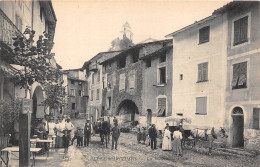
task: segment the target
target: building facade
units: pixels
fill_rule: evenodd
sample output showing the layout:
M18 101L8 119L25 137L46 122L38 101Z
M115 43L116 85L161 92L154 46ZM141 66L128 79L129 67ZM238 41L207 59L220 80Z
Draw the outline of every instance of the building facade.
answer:
M183 127L188 128L201 128L224 127L230 137L222 141L226 146L253 149L259 148L259 76L260 72L258 67L259 61L259 45L260 47L259 34L259 2L232 2L215 11L212 15L195 23L166 36L173 36L173 64L174 68L173 73L173 86L172 95L173 115L183 114L183 116L191 117L192 123Z
M87 84L85 74L85 72L80 69L72 69L70 70L64 70L64 74L62 75L65 75L64 79L67 79L65 87L66 87L67 91L67 105L64 109L64 114L69 115L70 115L74 118L75 117L85 117L87 105L86 101L87 99L85 92L87 88Z
M1 52L4 48L12 48L13 42L12 36L21 35L28 25L32 30L35 30L35 39L38 40L39 35L42 35L44 31L48 33L53 40L54 37L57 19L51 1L26 1L19 0L15 1L0 1L0 47ZM1 68L0 72L1 76L1 85L0 83L1 91L1 99L20 98L25 98L25 91L18 86L15 86L10 79L17 77L12 75L15 70L23 70L23 68L7 64L0 58L1 64ZM28 93L27 97L33 99L33 112L32 117L42 118L46 112L42 103L45 96L41 85L35 82ZM55 58L52 58L50 62L52 65L56 66Z

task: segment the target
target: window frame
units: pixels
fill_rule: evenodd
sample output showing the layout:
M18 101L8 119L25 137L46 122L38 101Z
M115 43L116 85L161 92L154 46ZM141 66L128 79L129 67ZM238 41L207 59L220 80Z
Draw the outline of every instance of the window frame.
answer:
M195 98L196 109L195 114L196 115L208 115L208 101L209 101L207 96L199 96ZM202 113L198 112L197 111L197 99L201 98L200 99L202 98L206 98L206 104L205 102L206 107L204 108L206 108L206 112L204 113L200 112Z
M230 79L229 83L230 81L230 92L235 91L246 91L250 89L250 71L249 71L251 67L250 66L250 59L248 58L243 58L245 59L236 60L232 60L232 62L230 64L230 73L229 75ZM247 87L246 88L238 89L232 89L233 73L233 65L236 64L241 63L243 62L247 62L247 85L246 83Z
M76 103L71 103L71 108L72 110L76 110ZM73 107L74 104L74 109Z
M197 83L204 82L208 82L209 78L209 62L201 62L203 63L199 63L197 66L198 71L197 76ZM205 71L205 69L203 69L203 64L207 64L207 76L205 80L203 77L205 75L203 75ZM200 64L201 66L202 69L200 69ZM200 74L201 71L201 76Z
M199 45L210 42L210 25L206 25L208 26L201 27L198 31L198 35L199 33L198 38L199 38L198 41L199 39L198 45ZM202 38L201 40L202 36L202 30L204 29L208 29L207 39L202 41Z
M75 89L70 89L70 96L76 96L76 94ZM72 93L73 92L75 93Z
M97 100L101 99L99 98L100 94L100 90L99 87L96 91L96 100Z
M167 116L168 110L168 103L167 96L165 95L158 95L156 98L156 110L158 115L159 110L158 99L163 98L165 98L166 102L165 111L165 116L161 116L163 117L167 117L168 115Z
M250 44L251 38L251 12L247 12L249 13L246 13L238 17L235 17L232 21L232 26L231 41L231 49L238 47L244 46L245 45ZM248 21L247 36L247 42L239 43L241 44L234 45L234 22L245 17L248 16Z

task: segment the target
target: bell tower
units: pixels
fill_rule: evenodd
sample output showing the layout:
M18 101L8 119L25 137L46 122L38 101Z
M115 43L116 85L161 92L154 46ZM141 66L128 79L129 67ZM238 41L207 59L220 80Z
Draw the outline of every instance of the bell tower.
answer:
M131 28L128 22L126 22L123 26L123 32L122 30L123 35L123 39L127 37L128 39L132 40L133 34L131 30Z

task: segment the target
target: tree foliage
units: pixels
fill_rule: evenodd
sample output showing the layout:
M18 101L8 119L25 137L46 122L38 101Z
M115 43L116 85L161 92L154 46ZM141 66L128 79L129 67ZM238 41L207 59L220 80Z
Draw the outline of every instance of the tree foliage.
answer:
M27 27L24 33L13 38L14 41L12 49L5 49L5 55L1 58L10 64L14 64L26 67L26 70L19 72L20 79L15 81L23 88L31 89L29 88L35 81L42 84L48 83L57 82L61 75L61 71L52 65L51 65L50 61L53 56L52 55L51 50L54 44L52 40L50 40L50 36L46 33L40 36L35 45L34 40L35 31Z
M122 50L127 49L131 46L132 46L135 44L131 41L133 40L131 40L125 36L123 36L123 39L115 38L111 43L111 48L108 50L111 51Z
M60 84L53 84L48 83L44 84L44 90L47 97L44 101L43 103L44 103L45 108L48 107L52 108L53 109L58 109L60 105L61 106L64 106L66 103L65 98L66 96L65 87L64 87Z

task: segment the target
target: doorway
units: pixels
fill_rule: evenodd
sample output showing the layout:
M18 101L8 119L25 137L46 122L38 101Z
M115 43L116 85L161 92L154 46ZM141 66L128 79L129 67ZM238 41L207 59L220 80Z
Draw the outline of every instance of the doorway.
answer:
M151 109L147 109L147 125L150 125L152 122L152 110Z
M244 146L244 117L242 108L238 107L235 107L232 112L232 118L233 122L232 127L232 147L239 148L243 148Z

